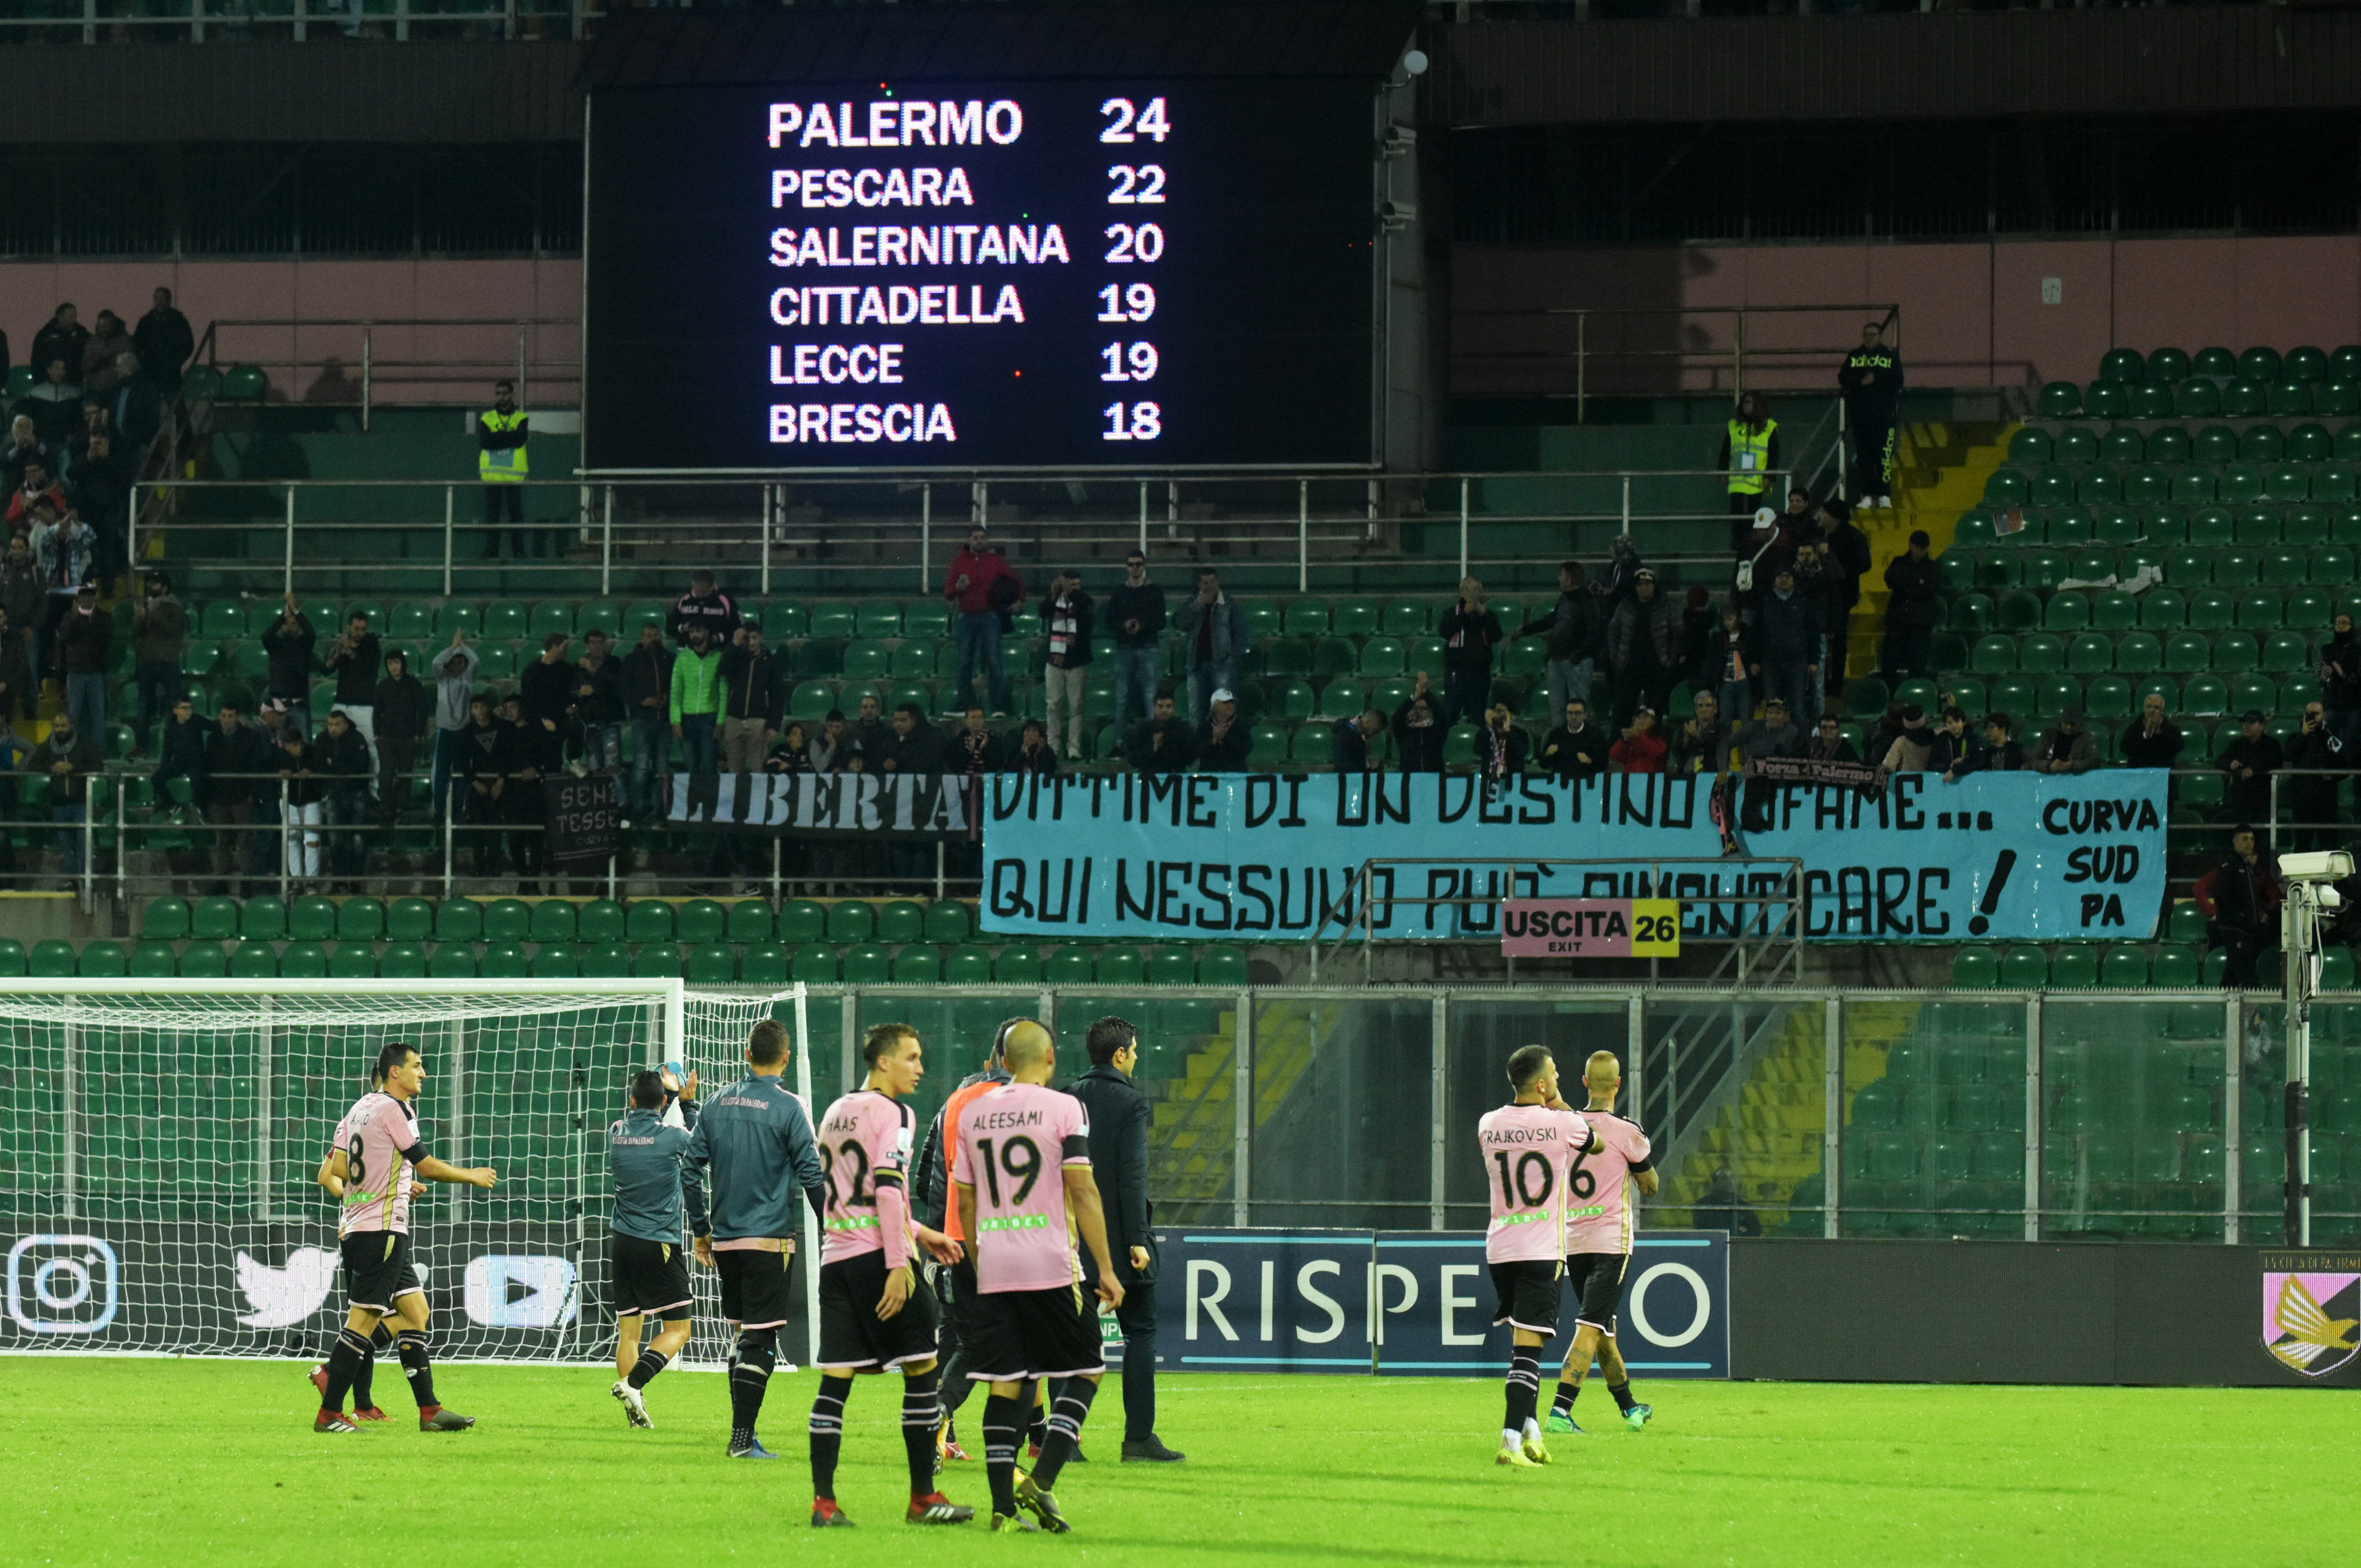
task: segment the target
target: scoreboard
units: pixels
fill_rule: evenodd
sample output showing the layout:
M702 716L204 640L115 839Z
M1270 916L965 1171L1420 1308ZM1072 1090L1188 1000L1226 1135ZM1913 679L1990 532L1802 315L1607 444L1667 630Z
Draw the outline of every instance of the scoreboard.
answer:
M584 467L595 471L854 469L966 470L1368 466L1375 453L1378 222L1375 212L1377 121L1371 83L1321 80L811 83L599 91L590 105L585 252Z

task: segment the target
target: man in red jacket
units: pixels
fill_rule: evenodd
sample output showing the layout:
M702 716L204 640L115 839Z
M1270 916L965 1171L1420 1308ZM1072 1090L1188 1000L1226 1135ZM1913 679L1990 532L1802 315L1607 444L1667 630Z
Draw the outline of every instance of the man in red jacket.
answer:
M980 526L971 531L965 548L951 561L945 580L944 596L954 610L958 683L950 694L949 711L963 713L970 701L979 655L988 675L990 710L994 717L1005 717L1009 705L1001 640L1009 628L1009 611L1025 598L1024 582L992 543L985 529Z

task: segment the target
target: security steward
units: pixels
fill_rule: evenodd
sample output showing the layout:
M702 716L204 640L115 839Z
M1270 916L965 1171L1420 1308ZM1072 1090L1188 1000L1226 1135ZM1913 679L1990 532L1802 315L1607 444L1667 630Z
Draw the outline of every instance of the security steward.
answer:
M1728 425L1719 465L1727 472L1730 510L1741 520L1750 520L1766 503L1771 492L1771 475L1779 466L1778 422L1770 417L1761 393L1750 391L1741 395ZM1741 557L1749 554L1747 543L1751 523L1744 521L1733 523L1733 552Z
M521 560L526 552L522 491L528 476L528 414L516 407L513 383L505 379L495 382L495 406L478 417L479 478L484 488L486 530L484 558L498 558L503 513L511 526L511 554ZM534 554L546 557L549 544L545 532L533 531Z

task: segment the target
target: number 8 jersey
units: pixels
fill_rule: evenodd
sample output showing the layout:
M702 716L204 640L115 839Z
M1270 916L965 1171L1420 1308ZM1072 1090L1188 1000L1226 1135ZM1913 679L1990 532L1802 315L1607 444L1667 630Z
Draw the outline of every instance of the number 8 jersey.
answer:
M1509 1104L1487 1113L1479 1120L1478 1135L1484 1157L1492 1215L1487 1233L1487 1262L1557 1261L1562 1255L1569 1167L1595 1145L1595 1134L1581 1114L1540 1104Z
M980 1293L1069 1288L1082 1277L1067 1211L1062 1169L1089 1167L1089 1121L1082 1101L1045 1086L1011 1082L974 1098L961 1111L953 1180L973 1190L977 1234L970 1244L975 1253Z

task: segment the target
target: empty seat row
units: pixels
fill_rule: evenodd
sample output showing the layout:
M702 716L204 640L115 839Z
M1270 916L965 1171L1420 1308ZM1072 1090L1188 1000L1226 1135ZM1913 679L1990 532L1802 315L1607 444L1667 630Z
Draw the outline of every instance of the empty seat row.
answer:
M2341 461L2312 465L2283 461L2268 464L2239 461L2222 466L2197 464L2176 466L2150 461L2124 468L2103 464L2079 467L2053 465L2030 470L2012 466L1995 469L1986 481L1982 503L1987 507L2123 505L2136 507L2217 502L2234 505L2249 502L2351 504L2361 490L2361 468Z
M1950 982L1959 989L2208 989L2219 987L2226 954L2202 952L2195 946L2168 943L2155 947L2116 946L2102 954L2093 944L2061 944L2053 954L2030 945L2013 947L2004 954L1983 946L1964 946L1954 955ZM2324 953L2323 989L2343 991L2354 988L2355 966L2351 950L2334 947Z
M2257 501L2235 506L2166 504L2145 506L2061 504L2048 507L2026 506L1998 512L1980 507L1962 513L1955 528L1953 545L2034 547L2045 545L2070 550L2145 545L2158 549L2183 544L2214 547L2236 544L2361 545L2361 506Z
M2290 379L2312 382L2361 377L2361 345L2347 345L2330 353L2313 345L2298 346L2284 353L2268 346L2253 346L2239 354L2219 346L2202 348L2193 356L2177 347L2160 347L2144 354L2129 347L2114 347L2103 356L2098 373L2099 380L2128 386L2148 383L2173 385L2194 375L2217 378L2241 378L2265 381Z
M792 944L820 940L958 943L974 935L973 906L961 901L790 900L775 913L763 899L632 900L628 905L608 900L522 899L332 898L307 894L289 905L275 896L154 899L143 913L140 934L148 939L349 941L633 942L750 943L776 939Z
M2045 383L2037 399L2037 412L2045 419L2065 419L2078 416L2111 420L2157 420L2219 417L2249 418L2361 414L2361 378L2348 373L2340 378L2316 381L2290 378L2283 374L2274 380L2241 376L2222 379L2195 375L2176 383L2094 381L2084 388L2068 380Z
M2208 587L2187 591L2158 587L2136 596L2119 589L2057 589L2045 601L2038 589L2005 589L1994 594L1977 589L1960 593L1951 599L1948 622L1950 630L1976 636L1991 631L2072 633L2092 630L2111 634L2139 629L2159 633L2185 629L2203 632L2242 628L2260 631L2284 627L2298 630L2326 630L2334 614L2361 609L2361 595L2338 596L2316 589L2234 591Z
M2145 432L2132 425L2116 425L2101 432L2079 425L2019 427L2008 439L2007 462L2026 468L2051 463L2132 465L2147 462L2166 464L2256 462L2361 463L2361 422L2346 424L2333 433L2325 424L2309 422L2286 427L2259 421L2238 430L2227 425L2202 426L2193 432L2180 425L2157 426Z
M1967 669L1986 675L2008 673L2094 674L2114 672L2140 675L2162 673L2187 674L2209 671L2226 674L2312 672L2317 666L2309 638L2302 632L2284 630L2261 632L2234 630L2210 633L2189 629L2167 633L2138 630L2118 632L2085 630L2067 634L2050 631L1986 633L1971 644Z
M2025 587L2047 593L2070 583L2126 582L2146 574L2180 591L2208 587L2240 588L2343 587L2355 582L2361 571L2354 546L2332 545L2131 546L2111 551L2095 547L2073 552L2045 546L2023 549L2004 545L1980 549L1956 543L1938 558L1943 584L1953 592Z

